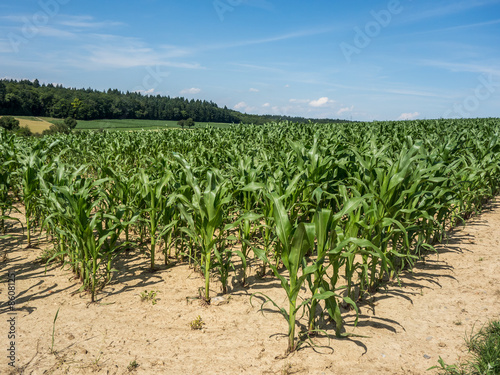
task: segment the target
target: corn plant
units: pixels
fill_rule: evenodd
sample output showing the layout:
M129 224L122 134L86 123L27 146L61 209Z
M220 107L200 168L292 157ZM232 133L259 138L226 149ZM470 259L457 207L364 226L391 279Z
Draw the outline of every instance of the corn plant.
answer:
M269 261L265 253L256 249L254 250L261 260L267 263L281 283L281 285L285 292L289 303L288 311L284 308L280 307L269 297L261 293L255 293L254 295L260 294L265 297L265 301L262 306L267 302L271 302L280 312L288 322L288 344L287 353L293 352L297 348L297 344L295 336L296 320L298 311L306 305L310 300L306 300L299 305L298 300L299 291L310 275L317 271L317 264L307 265L306 256L307 251L312 248L314 239L314 225L310 224L300 223L297 227L293 227L288 215L279 197L275 194L271 194L271 198L274 202L274 211L277 235L282 247L281 254L283 263L288 272L288 279L281 274L275 264ZM312 297L317 300L324 298L328 295L322 294L317 294Z
M182 166L188 178L193 194L190 200L182 195L178 196L179 202L178 207L188 227L181 228L193 241L201 247L200 264L205 280L205 290L204 299L208 304L210 301L210 272L214 266L213 257L213 253L219 239L216 233L217 230L222 231L225 217L224 207L231 202L231 197L225 184L212 172L207 172L204 191L200 186L197 180L192 175L190 167L184 159L177 155L175 156Z
M107 242L110 236L117 237L124 225L116 215L120 213L107 212L99 209L104 207L103 202L105 196L100 189L101 185L107 180L98 180L94 182L90 180L79 178L70 186L53 187L54 194L50 198L58 210L46 219L49 223L57 221L58 225L57 230L68 242L66 249L70 264L83 283L83 287L90 291L92 302L95 302L95 296L100 286L99 282L103 276L100 271L101 264L108 264L104 278L109 281L111 274L110 260L115 249ZM113 241L111 245L117 243ZM120 212L122 216L124 211Z
M171 225L169 224L160 229L159 226L162 221L170 221L170 217L163 218L164 215L168 214L167 207L169 202L168 197L168 186L173 174L169 171L164 171L162 176L156 179L150 179L144 170L141 171L137 182L140 190L140 196L143 202L142 206L144 206L143 213L144 220L147 222L150 236L150 267L153 271L155 267L156 244L166 233L170 229Z

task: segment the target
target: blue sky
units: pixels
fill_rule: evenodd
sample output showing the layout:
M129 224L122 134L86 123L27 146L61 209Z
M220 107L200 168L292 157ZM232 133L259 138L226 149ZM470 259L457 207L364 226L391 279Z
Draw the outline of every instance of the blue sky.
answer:
M294 115L319 118L340 118L358 120L386 120L452 117L500 117L500 0L452 1L410 0L364 1L228 0L198 0L180 1L138 0L131 2L108 0L20 0L0 3L0 78L38 79L42 82L105 90L116 87L120 90L209 100L248 113Z

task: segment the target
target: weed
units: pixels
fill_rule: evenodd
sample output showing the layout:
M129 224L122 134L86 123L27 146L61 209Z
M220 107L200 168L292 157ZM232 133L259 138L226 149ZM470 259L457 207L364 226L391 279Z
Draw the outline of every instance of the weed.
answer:
M202 319L201 316L199 316L191 322L190 321L190 325L191 329L196 330L201 330L205 324Z
M40 263L43 264L49 263L52 259L53 261L57 252L55 248L46 248L48 249L44 249L40 255L39 255L36 260Z
M282 369L281 371L281 375L288 375L292 374L291 369L292 371L292 364L287 362L287 363L284 364Z
M127 369L130 373L131 372L135 370L139 367L139 365L136 360L135 358L133 361L131 361L127 367Z
M59 307L56 313L53 323L52 341L51 349L51 353L54 354L55 354L53 347L54 347L54 342L55 328L55 324L58 317L58 312L59 314L60 307Z
M144 302L151 302L153 306L157 304L157 292L159 291L152 291L148 292L147 290L140 294L141 301Z
M484 327L476 334L471 333L470 337L466 337L466 341L468 349L471 354L471 359L465 363L458 365L447 365L441 357L439 359L439 366L435 366L428 369L440 369L442 374L451 375L480 374L491 375L500 373L500 321L493 321Z

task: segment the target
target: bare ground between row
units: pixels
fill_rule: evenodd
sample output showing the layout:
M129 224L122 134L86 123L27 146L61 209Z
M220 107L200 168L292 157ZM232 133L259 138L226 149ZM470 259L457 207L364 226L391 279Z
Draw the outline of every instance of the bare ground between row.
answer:
M324 328L329 337L322 335L290 356L283 356L287 346L287 323L269 303L261 314L259 300L254 298L250 305L250 294L263 292L285 307L286 299L277 280L272 277L261 279L253 276L249 288L242 288L235 281L227 304L205 307L186 298L196 296L203 283L201 276L186 265L179 265L152 273L148 271L148 258L136 251L121 258L117 265L120 272L117 278L100 293L98 304L90 304L88 295L77 292L80 286L68 269L52 266L47 268L37 260L47 244L35 249L26 249L22 238L1 241L0 248L5 257L0 264L0 294L1 306L0 341L4 354L8 348L7 274L12 271L16 276L16 342L17 368L14 373L33 374L127 374L131 370L140 374L423 374L441 358L452 364L467 356L463 337L492 319L500 319L500 202L493 201L484 213L452 231L448 242L438 246L438 254L430 255L418 263L412 272L401 275L400 284L389 284L370 299L370 303L361 306L359 324L354 328L354 314L345 314L347 331L360 336L341 340L334 337L333 326L328 323ZM156 291L157 303L141 302L140 292ZM205 324L203 330L191 330L190 323L199 316ZM0 373L8 373L12 370L7 364L7 355L0 357ZM51 353L53 322L59 308L59 314L55 325L54 342L55 354ZM220 292L220 284L212 283L213 294ZM21 226L14 228L21 234ZM306 324L306 316L300 322Z

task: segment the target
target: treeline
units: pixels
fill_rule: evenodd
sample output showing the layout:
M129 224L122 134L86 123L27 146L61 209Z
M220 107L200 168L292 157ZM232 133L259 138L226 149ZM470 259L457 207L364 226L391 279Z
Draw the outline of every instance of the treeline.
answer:
M241 123L250 124L262 125L267 123L278 122L286 121L294 123L306 123L310 121L314 123L326 124L329 123L344 123L352 121L337 119L312 119L301 117L294 116L276 115L266 115L244 114L239 112L233 111L238 118L239 118Z
M91 89L84 89L66 88L61 85L41 84L36 78L33 82L28 80L0 80L0 115L29 116L39 116L59 118L72 117L79 120L114 119L180 120L190 118L198 122L212 122L239 123L240 119L231 111L225 107L221 109L216 103L199 100L189 100L185 98L172 98L168 96L147 96L134 92L123 93L116 89L103 92Z
M167 96L150 96L135 92L122 92L116 89L109 89L103 92L89 88L85 89L66 88L61 85L41 84L36 78L34 81L26 80L0 80L0 115L27 116L36 116L62 118L72 117L78 120L116 119L181 120L192 118L195 122L209 122L263 124L276 121L286 121L303 123L308 122L307 118L273 115L262 115L244 114L226 107L222 108L212 101L188 99L181 97L174 98ZM344 120L322 119L310 119L314 122L320 123L347 122Z

